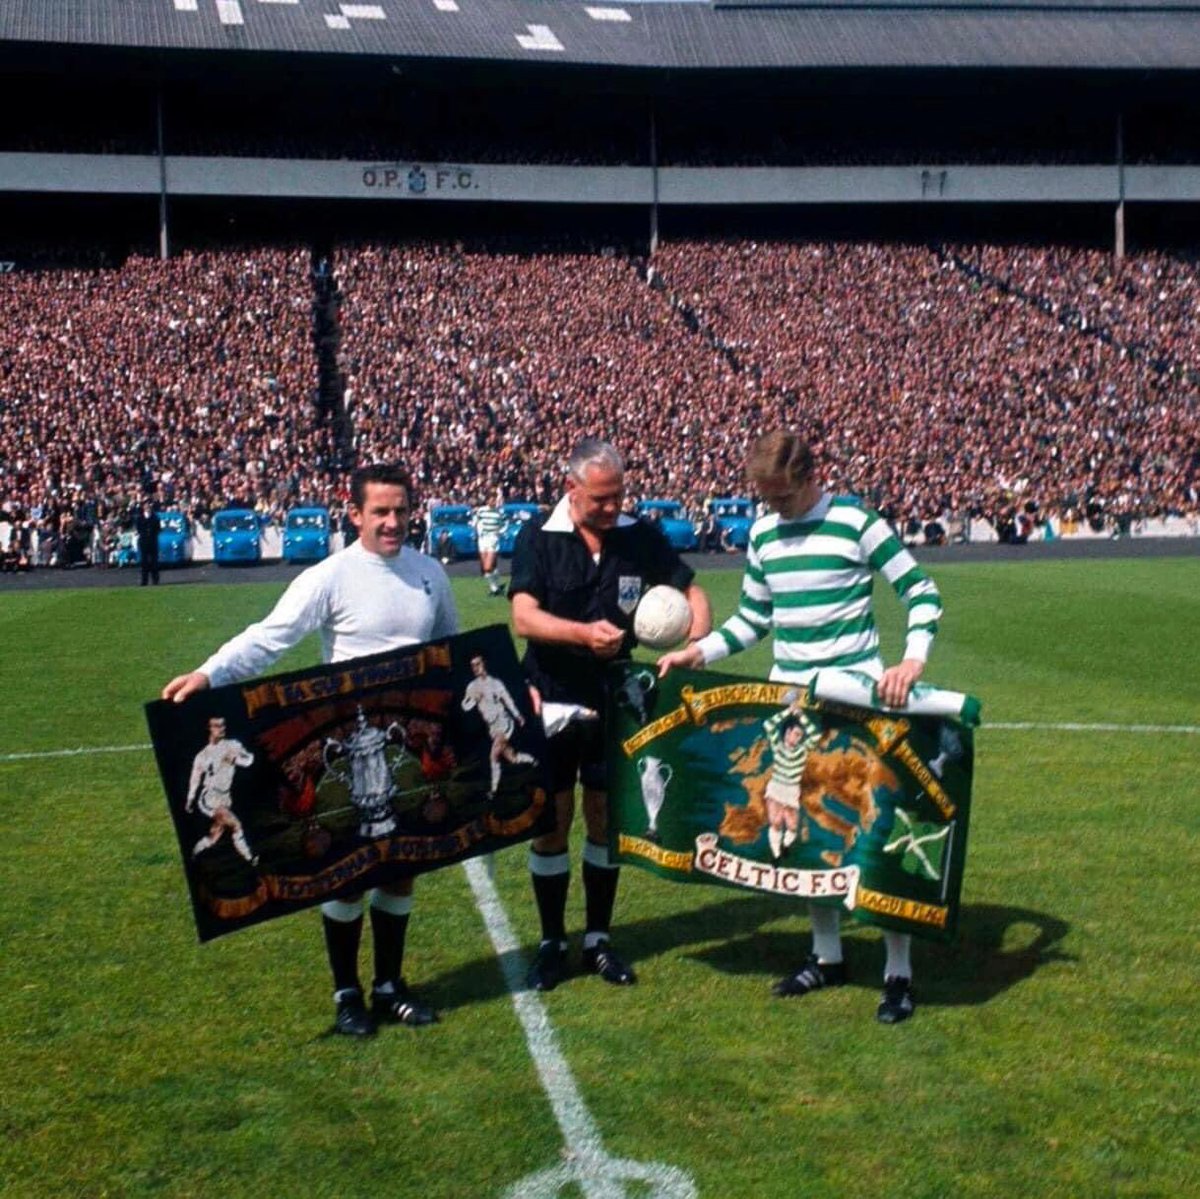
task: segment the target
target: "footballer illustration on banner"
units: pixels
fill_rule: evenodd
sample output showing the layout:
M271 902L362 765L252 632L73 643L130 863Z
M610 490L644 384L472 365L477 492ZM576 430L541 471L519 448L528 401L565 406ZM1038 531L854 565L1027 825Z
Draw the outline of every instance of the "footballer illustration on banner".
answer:
M436 642L201 692L181 704L158 701L145 706L154 748L181 850L199 935L204 940L399 877L421 873L533 837L553 825L542 774L545 744L541 721L535 719L507 628L496 626Z
M610 708L609 743L610 852L618 859L678 881L734 886L845 907L860 921L945 941L954 934L966 852L973 764L973 726L979 724L979 701L959 693L921 686L902 712L879 707L871 679L848 672L821 671L806 689L713 673L677 670L647 686L646 667L624 662L610 667L615 701Z

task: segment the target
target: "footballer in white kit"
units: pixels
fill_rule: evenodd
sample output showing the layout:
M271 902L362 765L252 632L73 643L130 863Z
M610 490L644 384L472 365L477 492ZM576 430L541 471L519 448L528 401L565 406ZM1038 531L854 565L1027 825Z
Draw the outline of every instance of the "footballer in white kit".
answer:
M185 810L190 812L196 807L212 821L208 834L197 842L192 851L193 858L220 842L226 830L230 831L234 847L245 860L254 863L256 859L246 840L241 823L233 812L231 791L236 768L252 765L255 757L238 740L226 737L226 723L224 718L216 716L208 720L209 742L196 754L190 776Z
M512 750L510 739L517 725L524 726L524 720L504 682L487 674L484 656L477 654L469 660L474 677L465 690L461 705L464 711L478 711L485 724L492 739L490 758L491 776L489 796L494 797L500 783L502 759L513 764L532 764L537 761L532 755Z

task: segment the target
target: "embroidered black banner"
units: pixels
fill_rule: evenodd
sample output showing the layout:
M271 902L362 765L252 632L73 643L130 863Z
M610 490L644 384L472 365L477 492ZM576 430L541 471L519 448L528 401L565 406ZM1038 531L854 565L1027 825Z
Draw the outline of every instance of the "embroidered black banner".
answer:
M151 736L183 860L201 941L401 877L425 872L533 837L554 827L543 779L545 740L541 722L534 717L510 635L504 626L490 626L454 638L197 693L182 704L158 701L145 705Z

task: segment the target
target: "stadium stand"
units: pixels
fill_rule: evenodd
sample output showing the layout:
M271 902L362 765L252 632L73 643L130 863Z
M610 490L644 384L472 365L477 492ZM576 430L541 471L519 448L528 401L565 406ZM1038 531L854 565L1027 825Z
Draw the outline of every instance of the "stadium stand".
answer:
M823 4L659 4L598 8L533 0L327 12L314 4L100 0L83 8L17 0L0 10L0 296L0 522L43 563L108 558L131 506L148 490L204 522L216 506L238 502L275 519L295 499L341 507L347 470L363 457L405 457L429 499L552 498L564 449L585 429L629 447L637 491L679 497L695 510L709 494L738 490L748 433L783 420L817 429L835 483L870 496L906 534L963 529L973 514L1014 538L1041 522L1123 528L1139 517L1197 518L1199 352L1195 204L1200 197L1200 35L1188 5L1171 0ZM1127 200L1147 238L1156 221L1185 244L1122 257ZM1007 238L1013 209L1025 213L1033 237ZM1093 248L1115 224L1115 256Z
M475 502L499 489L514 498L551 499L566 448L586 429L628 445L638 493L677 496L697 511L705 496L738 489L746 431L785 421L819 430L823 457L837 486L868 495L905 532L936 522L955 530L972 514L1016 535L1023 519L1101 522L1196 513L1200 436L1196 388L1200 335L1195 268L1157 254L1129 260L1119 270L1087 250L745 242L665 244L648 274L645 264L612 252L532 252L430 244L343 246L333 256L349 456L336 449L333 414L316 404L319 374L313 327L315 280L307 251L243 250L187 255L164 263L135 257L117 271L9 275L2 283L11 317L0 353L3 508L18 529L32 521L44 546L63 546L75 525L94 526L101 545L110 547L135 501L148 490L204 523L216 506L243 504L277 519L292 502L344 503L344 471L353 459L404 457L426 496Z

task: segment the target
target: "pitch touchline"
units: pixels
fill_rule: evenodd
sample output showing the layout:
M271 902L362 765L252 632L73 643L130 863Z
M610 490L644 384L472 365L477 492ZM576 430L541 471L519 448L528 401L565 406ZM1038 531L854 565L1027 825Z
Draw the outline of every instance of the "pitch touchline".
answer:
M1200 734L1200 725L1135 724L1056 722L985 722L978 732L997 731L1066 731L1147 734L1156 733L1194 735ZM147 743L119 746L102 746L30 752L0 754L0 762L145 751L153 748Z
M1115 723L1031 722L986 722L979 731L985 731L989 729L1011 731L1063 731L1196 734L1200 733L1200 726L1192 725L1120 724Z

